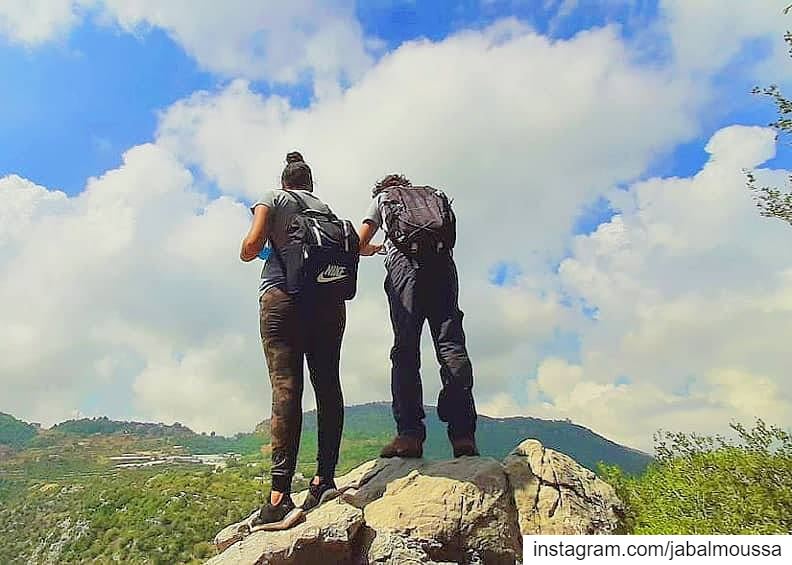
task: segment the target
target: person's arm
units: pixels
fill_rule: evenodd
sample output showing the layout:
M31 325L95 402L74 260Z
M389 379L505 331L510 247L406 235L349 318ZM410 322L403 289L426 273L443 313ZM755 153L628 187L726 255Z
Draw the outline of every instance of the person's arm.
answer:
M267 238L267 223L269 211L269 206L260 204L254 207L252 224L248 233L242 243L240 254L240 259L245 262L249 262L256 258L261 251Z
M365 256L370 256L379 252L383 246L382 244L377 245L371 244L371 240L383 224L382 214L380 210L380 198L375 196L372 200L368 211L359 230L360 248L360 255Z
M360 256L371 256L379 252L383 246L382 244L370 244L371 240L379 229L377 225L372 220L364 220L364 221L359 231L360 247Z

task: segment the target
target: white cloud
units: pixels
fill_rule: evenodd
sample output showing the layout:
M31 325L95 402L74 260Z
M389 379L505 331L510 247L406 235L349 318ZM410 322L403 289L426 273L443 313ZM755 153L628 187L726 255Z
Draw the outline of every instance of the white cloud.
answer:
M2 225L10 231L6 252L1 254L4 276L0 284L3 323L0 327L0 373L3 377L4 401L11 404L8 408L37 421L52 423L69 415L94 389L110 380L120 383L146 378L175 357L205 359L193 349L225 341L245 327L257 328L247 306L255 306L255 284L250 271L233 255L249 215L243 206L224 198L210 202L192 189L192 175L156 145L143 145L128 151L122 167L90 182L82 194L68 199L61 193L49 192L13 177L0 180L0 199L17 205L1 209L19 213L28 220ZM171 384L161 380L163 407L146 404L151 387L141 387L139 413L153 417L169 413L165 409L175 383L183 381L191 400L216 398L216 390L206 383L215 376L220 387L231 374L228 368L236 365L235 350L226 348L228 365L224 371L197 373L193 381L183 378L184 372L201 367L200 363L187 364L174 374ZM254 369L261 360L257 337L250 331L248 365L239 367L241 379L234 379L234 391L245 391L248 398L265 395L263 368ZM233 413L190 414L181 419L227 431L241 424L231 415L244 413L234 407Z
M314 73L321 89L329 89L342 78L355 82L372 62L365 48L365 37L355 16L354 3L350 0L303 0L284 2L273 0L266 1L234 0L220 3L209 0L173 0L165 3L154 0L104 0L106 13L124 29L134 32L144 26L154 26L164 30L205 68L223 75L259 79L265 78L279 83L296 83L305 72Z
M227 334L207 343L199 344L189 349L177 359L165 358L153 360L136 378L133 387L137 401L153 417L160 421L173 422L185 419L190 425L199 430L225 432L251 429L251 423L261 420L268 397L264 391L263 383L266 378L266 372L262 366L262 355L259 348L252 347L254 341L247 336Z
M0 253L14 243L19 235L25 232L44 215L56 213L68 207L67 197L64 193L53 190L48 190L16 175L10 175L0 179Z
M223 76L267 80L275 83L290 84L305 82L312 84L318 98L338 94L341 84L355 82L373 62L368 48L376 47L376 38L366 38L355 14L355 3L351 0L294 0L287 2L275 0L170 0L166 2L151 0L5 0L0 7L0 36L4 35L14 42L34 46L54 38L64 37L72 27L90 14L99 22L117 26L128 33L139 34L150 28L162 29L205 69Z
M196 165L227 193L253 198L277 182L284 153L299 146L315 168L318 191L343 215L359 219L368 204L370 183L389 170L403 169L416 180L446 187L454 196L461 223L459 260L463 283L462 297L482 401L510 381L515 367L529 367L538 361L537 349L568 315L548 289L548 272L524 279L517 288L494 291L487 279L491 265L505 256L533 269L563 251L571 223L581 205L612 184L639 174L656 153L691 134L690 103L682 83L631 63L620 39L608 28L554 44L511 21L480 32L466 32L439 43L415 42L388 56L345 94L297 111L280 98L261 98L240 80L218 93L200 93L170 108L163 116L156 143L129 150L122 167L90 182L84 194L68 200L68 210L19 229L16 252L0 291L2 302L13 306L4 332L14 331L16 343L47 342L46 354L12 355L17 408L49 422L70 411L97 379L105 379L109 366L134 384L141 413L209 426L205 410L191 410L173 398L173 388L151 386L169 369L175 382L201 383L208 399L227 378L215 370L211 347L229 336L245 336L249 355L245 364L229 349L227 363L245 368L242 389L258 390L243 397L252 408L221 406L214 413L216 431L226 431L242 419L259 410L266 417L266 383L255 367L263 368L256 331L255 268L237 263L238 242L249 217L243 206L226 197L209 203L195 191L187 166ZM363 268L360 298L350 308L344 367L347 398L350 402L387 397L389 324L381 288L382 267L368 262ZM39 413L35 386L24 388L24 382L57 382L65 389L77 373L81 382L55 400L63 407ZM434 399L438 386L431 350L426 348L427 401ZM122 361L107 365L108 348ZM494 207L493 192L508 205ZM643 111L645 102L654 105L654 114Z
M689 85L661 71L643 69L630 61L629 53L612 28L584 33L570 41L554 43L509 22L481 32L465 32L437 44L423 41L406 44L385 58L341 98L303 110L290 108L285 99L260 97L239 80L220 93L199 93L166 112L159 131L160 142L184 161L199 165L214 181L237 194L255 199L263 187L277 184L281 160L262 156L280 156L293 147L301 148L316 168L317 186L344 214L359 217L367 204L368 188L385 171L402 169L410 176L449 187L470 225L490 225L492 240L507 241L517 235L511 226L521 225L521 245L508 247L523 260L551 247L550 254L562 250L563 238L582 204L613 183L637 176L660 153L696 132L692 118L697 99L688 90ZM471 257L490 252L487 240L470 237L465 243ZM510 206L491 206L491 193L496 190L509 198Z
M64 35L79 19L79 6L86 3L79 0L4 0L0 6L0 36L6 35L13 42L31 46L39 44Z
M789 3L785 0L770 0L760 3L737 0L662 0L660 4L661 26L671 39L673 53L678 65L691 72L723 68L749 40L772 40L773 60L780 62L783 58L788 62L783 36L788 27L789 19L783 16L782 11ZM777 68L770 79L778 81Z
M461 224L459 260L463 283L462 298L482 403L538 363L540 346L552 337L557 326L578 316L561 305L546 265L563 253L572 223L581 206L609 186L639 175L655 155L692 134L694 126L690 119L695 105L685 86L663 72L647 71L631 63L626 48L611 29L585 33L570 41L553 43L508 20L482 32L465 32L440 43L414 42L389 55L341 98L303 110L291 108L282 98L262 98L240 80L219 93L198 93L164 113L157 142L188 164L197 166L228 191L253 199L277 181L285 151L299 147L314 167L317 189L344 217L360 218L369 201L369 186L386 171L403 170L417 182L429 182L447 188L454 197ZM382 398L387 391L388 318L382 302L381 278L363 273L360 304L371 304L371 310L352 305L345 362L349 401ZM504 258L521 263L531 273L514 288L495 290L487 281L491 265ZM438 386L431 350L425 351L426 400L434 400ZM378 333L356 338L357 327ZM362 383L376 378L377 387L356 385ZM647 103L656 109L652 114L644 111Z
M774 154L774 138L770 129L735 126L718 131L707 146L711 161L691 179L654 179L633 185L627 192L614 193L612 201L620 213L591 235L577 237L571 257L562 262L559 273L564 289L599 309L599 317L582 334L582 364L563 374L578 384L553 387L551 377L543 378L541 367L537 386L554 400L544 412L568 415L623 440L639 441L673 413L674 419L663 425L697 431L722 429L731 418L751 419L757 415L787 426L792 400L785 392L789 380L787 336L792 329L789 315L792 298L792 253L782 243L788 236L788 227L759 216L747 190L741 168L757 166ZM617 422L602 405L636 418ZM643 412L656 413L647 404L664 408L652 417L639 417ZM614 385L621 376L627 376L634 384Z
M490 397L487 402L477 402L477 412L482 415L499 418L521 415L524 413L525 409L517 403L513 396L507 393L498 393Z
M483 413L499 416L526 414L550 418L570 418L616 440L649 450L652 433L660 428L705 433L723 432L730 421L750 422L757 417L785 426L791 425L792 397L789 393L788 337L792 328L792 251L783 243L789 236L788 225L762 218L751 201L741 169L760 165L775 154L773 134L770 129L735 126L718 131L707 145L711 160L692 178L651 179L611 193L611 203L619 214L589 235L576 237L570 257L563 261L558 272L561 291L598 309L597 320L584 323L568 318L560 326L577 328L581 339L580 363L554 357L542 359L535 374L525 384L529 401L520 404L510 392L496 394L480 405ZM781 179L784 171L761 171Z
M381 51L382 42L373 37L366 37L355 13L353 0L298 0L287 2L272 0L231 0L220 3L210 0L172 0L168 2L153 0L5 0L0 7L0 34L13 42L33 46L65 36L71 28L90 15L97 21L117 26L130 33L144 33L147 28L161 28L204 68L224 76L268 80L279 83L292 84L311 75L318 96L337 95L341 84L356 82L373 63L372 54ZM760 79L778 81L777 67L788 59L782 39L787 20L781 16L786 0L770 0L764 7L740 0L658 0L659 19L651 24L645 20L650 10L646 0L605 0L599 7L607 17L617 9L628 25L649 28L638 34L633 48L661 37L668 39L676 65L685 71L710 73L724 67L749 40L774 39L773 55L758 67ZM550 28L576 13L580 6L579 0L545 0L543 9L556 12ZM493 2L481 2L486 9Z
M443 187L453 195L460 222L459 262L467 333L477 377L476 394L484 412L568 417L642 448L656 427L723 428L729 417L759 410L782 417L788 404L783 385L792 265L780 242L788 232L784 227L757 216L739 168L756 166L773 154L773 136L763 128L725 128L711 139L711 162L693 179L649 179L620 192L608 189L639 177L656 158L696 135L705 99L698 85L676 67L643 66L614 28L593 30L554 43L510 19L485 30L463 32L440 42L414 41L387 55L346 90L303 109L293 109L284 98L258 96L243 79L217 92L197 93L163 112L155 142L128 150L122 167L90 181L82 194L70 198L15 177L0 179L0 264L7 276L0 280L0 372L11 412L49 423L68 416L99 383L118 382L142 417L171 420L222 433L249 429L269 413L268 386L257 333L256 266L238 263L238 245L250 216L237 197L254 198L277 183L284 153L298 147L314 167L317 189L341 215L358 219L369 203L369 186L385 172L402 170L415 180ZM382 266L368 259L362 267L360 297L350 305L342 369L347 403L388 398L389 321L381 287ZM148 2L110 5L124 26L154 25L166 28L184 44L206 45L203 20L186 25L167 7L155 12ZM570 229L581 209L606 192L619 215L590 235L572 239ZM580 362L545 357L544 346L559 329L581 335ZM502 259L518 263L525 274L513 286L496 289L487 281L491 266ZM426 401L432 402L439 388L431 348L424 351ZM226 196L210 201L196 189L192 166L215 182ZM320 60L320 47L301 63L337 73L340 63ZM221 45L212 65L248 64L251 58L225 56ZM597 321L588 320L577 311L580 300L600 311ZM754 400L744 399L745 390L765 391ZM552 267L569 251L557 274Z
M224 2L209 0L41 0L5 0L0 6L0 35L15 43L32 46L63 37L76 25L90 16L94 22L116 26L129 33L142 34L152 27L163 30L205 69L225 77L264 80L282 84L305 82L312 85L317 99L340 95L343 86L357 82L372 65L385 45L379 38L366 36L352 0L297 0L290 2L271 0L232 0ZM667 39L677 68L686 72L711 74L723 68L749 40L774 39L773 55L753 69L760 80L778 82L777 68L787 60L786 48L781 38L785 29L781 13L785 0L772 0L769 6L760 8L742 0L703 0L699 2L685 2L681 0L659 0L659 18L653 22L647 18L651 11L646 0L605 0L598 7L606 18L612 19L615 12L627 20L618 23L640 29L629 47L637 53L662 38ZM579 0L545 0L543 9L556 12L550 28L579 11ZM481 2L484 9L490 9L492 2ZM508 10L513 2L499 7Z
M632 48L638 51L670 58L679 73L687 73L701 79L725 69L747 47L751 47L748 59L762 58L762 62L757 65L744 63L729 69L729 82L734 85L743 85L744 81L776 84L788 82L788 73L778 72L789 64L788 47L782 39L789 26L789 17L783 15L784 8L790 3L786 0L766 0L762 3L738 0L600 0L595 8L607 21L634 30ZM544 10L554 14L548 26L553 33L559 25L586 10L584 18L589 18L592 8L591 4L577 0L544 0ZM770 55L760 54L753 42L762 42L762 49L769 49ZM706 81L702 80L701 88L706 88Z

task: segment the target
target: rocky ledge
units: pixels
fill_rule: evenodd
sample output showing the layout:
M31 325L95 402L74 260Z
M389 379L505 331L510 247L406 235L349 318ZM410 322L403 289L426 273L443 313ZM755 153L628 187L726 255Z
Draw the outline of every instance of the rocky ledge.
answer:
M423 564L427 563L510 564L520 562L522 555L522 534L609 534L618 532L622 505L612 488L566 455L546 448L536 440L525 440L502 463L490 458L466 457L454 460L436 462L395 458L371 460L336 480L342 496L306 513L305 521L288 531L248 533L244 521L227 527L213 541L221 553L207 563L214 565L295 564ZM300 504L305 496L304 492L294 496L295 503Z

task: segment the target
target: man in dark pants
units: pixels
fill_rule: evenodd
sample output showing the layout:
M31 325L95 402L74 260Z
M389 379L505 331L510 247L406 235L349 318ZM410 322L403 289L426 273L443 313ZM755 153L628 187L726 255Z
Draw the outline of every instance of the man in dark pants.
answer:
M284 529L292 526L302 518L303 512L337 494L334 478L343 427L343 400L339 374L340 353L346 318L344 301L320 303L285 293L286 280L285 265L279 254L287 238L286 230L292 218L306 206L324 213L330 213L329 207L313 194L311 171L298 152L287 154L287 164L282 175L282 190L269 190L252 206L253 220L250 230L243 243L240 256L243 261L251 261L261 253L265 241L269 241L272 252L262 271L259 291L260 315L260 333L272 387L271 441L272 445L272 486L269 499L254 520L253 525L262 529ZM290 496L292 478L295 472L302 422L303 365L304 358L308 365L317 403L318 435L317 471L302 508L296 508Z
M448 436L452 444L454 456L478 455L475 439L476 411L472 394L473 380L472 366L467 352L462 324L463 314L458 305L458 281L457 270L450 250L427 255L417 259L406 254L386 238L386 271L385 290L388 298L394 335L394 345L391 351L392 370L391 381L394 417L397 425L397 435L381 452L381 457L421 457L426 436L420 370L420 339L424 322L428 320L440 369L442 387L438 401L438 417L448 424ZM387 189L396 186L412 186L403 175L389 175L377 184L373 202L360 230L361 255L369 256L378 253L384 245L373 245L371 240L379 228L388 229L383 220L383 203Z

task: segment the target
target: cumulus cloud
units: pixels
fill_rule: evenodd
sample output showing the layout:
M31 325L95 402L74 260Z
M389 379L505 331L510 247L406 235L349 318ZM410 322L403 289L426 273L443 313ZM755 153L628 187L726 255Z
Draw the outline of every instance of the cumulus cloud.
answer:
M759 67L763 76L770 70L771 61L775 64L787 59L786 48L782 38L788 27L788 20L781 14L788 3L784 0L770 0L761 4L738 0L701 0L694 2L683 0L662 0L659 4L661 19L659 24L670 39L673 55L678 65L691 72L699 72L714 68L722 68L751 40L771 40L772 57L768 58L767 63ZM772 71L771 80L779 81L777 65Z
M87 3L79 0L5 0L0 6L0 36L5 36L15 43L32 46L63 36L79 19L79 9L81 5Z
M341 81L356 81L372 61L366 51L366 39L356 18L354 1L348 0L334 0L330 1L304 0L285 2L274 0L266 1L236 0L219 3L211 0L176 0L164 3L154 0L103 0L105 13L124 29L134 32L149 26L162 28L206 69L229 76L265 79L282 83L296 83L307 72L317 81L320 94L326 93Z
M188 349L177 357L163 357L152 359L134 381L133 390L141 406L146 407L149 414L159 421L173 422L186 418L191 426L197 429L222 432L250 430L251 423L261 420L268 397L263 392L264 372L261 366L261 352L247 336L237 334L215 335L208 343L199 343Z
M484 412L500 416L528 413L551 418L571 418L615 439L649 450L651 434L659 428L703 432L722 432L730 420L749 421L757 417L788 427L792 404L789 385L787 336L792 329L792 252L782 243L788 236L788 226L759 217L746 189L742 169L754 167L773 157L776 148L772 131L766 128L735 126L719 130L706 146L711 159L693 178L654 178L611 193L610 201L617 214L593 233L576 237L569 257L557 269L560 288L571 300L580 300L597 309L596 319L574 325L581 339L579 363L556 357L543 358L525 385L529 399L521 404L510 394L500 393L481 406ZM759 174L784 177L784 171L763 171Z
M339 93L341 85L355 82L373 62L369 50L377 41L365 36L355 14L355 3L351 0L294 0L287 2L275 0L231 0L220 2L209 0L72 0L6 0L0 6L0 36L4 35L14 42L32 46L63 36L75 25L88 16L133 34L140 34L151 28L162 29L205 69L223 76L265 80L285 84L304 82L313 85L318 98Z
M761 4L742 0L656 0L599 0L597 8L611 21L617 13L621 22L629 26L643 27L653 42L662 39L669 43L669 54L679 68L689 72L708 72L725 67L750 41L773 39L771 46L772 55L759 68L762 72L777 71L771 67L787 58L785 45L781 39L788 26L783 10L789 3L785 0L767 0ZM544 9L554 14L550 28L575 15L582 9L591 10L592 6L579 0L545 0ZM640 42L647 38L638 33ZM659 17L653 18L655 10Z
M579 206L609 185L640 174L655 153L690 135L690 103L683 84L631 63L621 40L609 29L585 33L571 41L552 43L515 23L506 22L480 32L465 32L436 44L425 41L408 44L386 58L343 96L297 110L279 97L260 97L242 80L217 93L198 93L164 113L155 144L130 149L122 167L90 182L82 194L68 200L69 213L48 215L36 224L19 229L18 246L3 288L3 303L20 305L41 294L34 308L16 309L18 340L35 335L48 342L46 355L21 362L16 354L17 382L57 380L65 387L70 374L79 373L86 391L97 376L85 371L107 355L108 342L119 352L119 371L133 382L142 414L179 415L169 388L162 386L159 400L151 383L169 367L178 383L187 370L225 380L208 365L184 360L213 358L199 351L227 335L244 335L251 355L244 366L229 349L228 366L242 366L254 391L243 398L266 416L264 380L253 366L260 353L255 332L255 267L236 264L237 241L248 219L243 206L228 197L210 202L195 190L189 169L195 167L229 195L253 198L278 182L280 156L298 146L315 167L318 191L345 217L360 218L368 205L370 184L387 170L403 170L417 181L446 187L454 196L462 224L458 258L463 274L462 300L468 314L472 350L480 367L482 398L494 393L512 377L514 363L536 363L536 345L553 333L559 307L548 294L543 275L514 289L494 290L487 277L491 266L506 255L528 267L543 267L548 258L560 253ZM350 306L350 327L344 362L349 402L387 396L389 323L381 291L382 267L371 261L364 265L360 299ZM78 402L81 388L59 397L63 414ZM20 387L18 405L33 411L36 395L25 396ZM527 337L520 331L535 314L542 320ZM233 420L217 412L217 431L227 431ZM438 380L427 376L427 400L436 395ZM200 420L196 410L178 418L187 423ZM510 205L492 206L495 192ZM642 110L648 101L657 109L651 115ZM44 245L44 237L60 242L57 247ZM479 226L488 226L488 237L480 237ZM76 328L57 322L72 317ZM427 349L426 367L436 365ZM431 83L439 87L430 91L418 85ZM643 92L640 103L630 92ZM233 409L240 416L253 410Z
M613 193L611 201L618 214L590 235L576 237L571 256L562 262L558 273L565 291L598 308L598 316L581 335L581 363L574 366L558 360L547 360L540 366L534 388L551 398L543 413L569 416L635 444L659 426L702 431L721 430L730 419L765 418L788 426L792 399L786 392L789 377L786 337L792 329L790 318L792 252L783 243L789 231L781 222L770 222L758 215L745 188L742 167L755 167L774 155L774 136L770 129L733 126L717 132L707 146L711 159L696 176L684 179L652 179Z
M694 133L691 118L695 105L686 85L663 72L648 71L631 62L625 46L611 28L582 34L570 41L554 43L509 20L480 32L465 32L439 43L423 41L407 44L385 58L341 98L305 109L293 109L284 98L258 96L241 80L218 93L201 92L172 107L162 117L157 142L189 165L198 167L223 189L252 200L266 187L276 185L281 165L276 157L297 146L314 166L317 189L344 217L360 218L368 205L370 185L386 171L401 170L417 182L429 182L450 190L460 219L460 251L457 255L463 278L462 301L467 313L471 348L480 377L479 394L484 401L514 380L516 371L537 365L541 345L552 337L560 322L578 315L561 304L546 264L563 255L571 226L582 205L613 184L638 176L657 154ZM387 391L387 315L381 303L381 275L371 278L364 270L360 302L350 306L350 329L378 327L377 345L363 349L349 336L344 371L361 377L361 384L375 378L381 390ZM514 287L495 289L489 281L491 265L506 257L532 272ZM349 379L349 400L371 399L372 389ZM436 396L437 378L426 377L427 400ZM429 376L435 364L429 349L424 362ZM380 307L365 310L358 305L374 303L378 296ZM438 87L430 92L419 86L431 82ZM654 114L643 111L647 102L655 108Z
M209 0L173 0L165 3L152 0L5 0L0 6L0 34L15 43L32 46L66 36L70 29L88 17L134 34L145 33L150 27L163 30L205 69L226 77L265 80L286 84L306 81L312 84L318 97L340 94L342 85L357 83L380 53L381 43L376 37L367 37L355 14L355 3L351 0L296 0L291 2L243 0L216 2ZM668 41L676 66L688 72L706 73L723 68L749 41L774 38L773 55L757 68L760 79L778 81L775 70L786 57L785 45L779 40L786 28L780 15L786 1L773 0L761 8L742 0L704 0L697 2L678 0L657 0L658 20L650 21L651 3L641 0L607 0L598 7L606 17L618 12L632 26L645 29L638 33L633 48L661 38ZM579 0L545 0L543 10L554 13L551 28L576 13L580 6ZM485 8L497 3L482 1Z
M268 383L257 334L256 265L241 265L236 254L250 215L240 199L253 199L277 184L284 153L299 147L314 167L317 190L343 217L360 218L369 202L369 188L384 172L403 171L412 179L448 189L460 219L458 251L467 332L477 376L476 393L484 412L568 417L642 448L656 427L723 428L730 415L788 413L782 378L790 303L790 262L778 243L785 229L757 216L739 169L757 166L773 154L772 134L764 128L726 128L709 141L710 161L694 178L636 181L656 158L697 135L705 99L687 74L673 66L643 65L614 27L591 30L564 41L552 41L509 19L484 30L461 32L440 42L411 41L381 59L344 91L299 110L278 96L263 97L241 78L218 91L196 93L164 111L153 143L129 149L121 167L89 182L82 193L72 198L13 176L0 179L0 263L6 276L0 282L0 371L12 411L47 424L69 415L98 384L117 383L140 417L169 420L223 433L249 429L269 413ZM347 403L388 398L390 326L381 287L383 268L375 259L363 261L359 298L351 304L342 362ZM169 29L180 42L204 45L200 24L185 29L166 8L151 14L148 1L107 5L124 26L155 25ZM571 227L582 208L605 194L618 214L589 235L572 238ZM577 335L580 352L547 354L547 345L560 330ZM497 289L490 281L490 269L502 260L519 266L521 274ZM426 401L432 402L439 388L430 347L424 357ZM212 200L201 192L191 170L214 182L224 196ZM745 383L771 399L744 400ZM583 306L598 311L594 320L582 313ZM226 65L221 47L214 65Z
M471 225L489 225L491 240L518 243L507 247L523 261L550 248L550 255L562 250L563 238L581 205L613 183L638 176L658 154L695 133L696 96L691 94L690 85L662 71L644 69L630 60L630 52L612 28L583 33L572 40L554 43L510 21L479 32L464 32L438 43L422 41L408 43L386 57L341 98L304 109L292 109L284 98L258 96L241 80L219 93L201 92L167 110L160 125L159 142L188 163L201 167L215 182L238 195L255 198L264 184L277 182L280 162L261 156L280 155L299 145L317 169L317 186L346 214L359 218L367 204L368 187L385 171L402 170L409 176L452 188L456 203ZM464 241L471 257L489 253L489 242L479 237ZM508 196L510 206L492 206L492 190ZM521 225L520 235L512 228Z
M4 276L0 284L3 323L0 327L0 372L3 376L4 400L26 417L49 423L68 416L93 390L110 379L120 382L140 380L137 413L150 416L169 413L165 409L175 397L217 399L209 380L233 379L229 398L236 394L264 397L264 374L254 332L248 341L247 365L232 356L235 349L228 347L230 364L220 370L192 349L231 340L246 324L256 321L249 309L255 306L254 284L232 253L249 214L244 206L226 198L210 201L194 190L192 174L156 145L143 145L126 152L123 166L89 182L82 194L69 198L12 177L0 181L0 198L13 205L0 207L17 221L6 223L1 254ZM146 386L153 374L162 376L163 406L147 405ZM212 413L198 423L227 431L241 423L230 418L235 409L222 416ZM182 378L184 371L173 370L170 382L158 368L174 366L202 370L193 380ZM239 378L231 370L237 365Z

